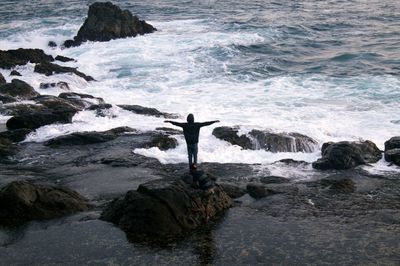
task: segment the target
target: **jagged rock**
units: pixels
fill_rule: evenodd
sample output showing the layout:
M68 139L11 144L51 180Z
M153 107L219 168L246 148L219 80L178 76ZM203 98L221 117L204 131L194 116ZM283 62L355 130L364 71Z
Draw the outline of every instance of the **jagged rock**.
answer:
M67 40L64 44L65 47L78 46L82 43L88 41L108 41L114 39L120 38L133 37L156 31L154 27L142 20L139 20L138 17L134 16L127 10L122 10L117 6L109 2L104 3L96 2L89 6L88 16L73 40Z
M32 184L26 181L16 181L7 185L0 190L0 223L7 224L17 221L22 222L24 221L35 220L49 219L77 212L88 210L91 207L87 200L78 194L78 193L67 188L60 188L49 186Z
M70 90L70 88L67 82L59 81L61 82L53 83L40 83L39 88L42 89L47 89L57 87L64 90Z
M4 68L8 69L13 68L18 65L24 65L28 63L28 62L35 63L51 62L54 61L53 57L44 53L44 51L40 49L28 49L18 48L20 49L6 51L0 50L0 68Z
M267 131L253 130L248 133L250 135L255 143L256 149L263 149L267 151L274 152L304 152L308 153L313 152L318 149L318 143L310 137L297 133L271 133Z
M49 47L53 48L57 47L57 46L56 42L52 41L49 41L48 44Z
M136 130L128 127L121 127L117 128L102 132L76 132L63 136L58 137L51 139L44 143L44 145L54 148L61 146L82 145L92 144L110 141L116 138L120 135L126 132L136 132Z
M265 176L260 178L260 182L266 184L272 184L283 183L287 183L290 181L287 178L279 176Z
M215 137L224 140L234 145L237 145L245 149L253 149L253 145L251 141L248 137L244 135L240 135L239 137L238 133L239 129L236 127L215 127L212 133Z
M45 75L48 76L55 74L66 73L72 73L80 77L81 77L87 81L93 81L94 79L93 77L85 75L85 74L79 71L75 68L62 66L52 63L47 62L37 63L34 69L34 72L40 73Z
M63 62L66 62L75 61L75 59L63 56L57 55L55 58L55 60Z
M19 142L24 140L28 134L32 132L32 130L24 128L20 128L22 129L11 130L0 132L0 138L4 138L9 140L13 142Z
M117 106L125 110L130 111L137 114L144 115L152 116L161 117L172 119L178 118L180 116L176 114L174 114L161 112L158 110L154 108L150 108L137 105L119 105Z
M21 80L16 79L12 79L11 83L7 83L2 85L0 85L0 92L2 95L14 97L20 100L27 100L33 97L35 97L39 95L39 93L34 90L30 85L25 82Z
M157 127L156 130L164 132L169 135L178 135L183 134L183 131L181 130L165 127Z
M18 149L19 148L8 139L0 136L0 160L5 158L5 157L13 155L17 153Z
M310 137L297 133L272 133L267 131L255 130L250 131L247 136L245 135L238 135L239 129L236 127L218 127L213 130L213 135L220 139L227 141L234 145L238 145L243 148L256 150L261 149L272 152L312 152L318 149L318 143Z
M104 117L108 115L108 110L113 107L111 106L113 105L109 104L103 103L105 104L96 104L89 106L91 107L86 108L86 110L96 111L96 116Z
M322 157L312 164L313 168L322 170L331 169L349 169L363 164L370 163L375 163L382 158L382 153L373 142L367 140L362 142L349 142L345 141L334 143L324 143L322 150Z
M234 198L232 199L238 198L246 194L247 192L248 191L244 188L234 184L230 183L219 183L219 186L227 193L229 197Z
M178 143L176 139L174 138L169 137L168 135L160 134L156 134L151 137L150 143L146 144L147 147L157 147L161 150L166 150L176 148L176 147Z
M7 83L3 75L0 73L0 85L5 84Z
M89 108L94 105L102 105L106 104L104 100L102 98L93 96L88 94L84 94L69 92L65 93L61 93L58 97L59 97L66 100L75 105L78 106L83 109Z
M333 179L325 178L320 181L320 184L324 187L328 187L329 189L330 190L337 193L350 193L355 192L356 188L356 187L354 183L351 179L347 178L337 179Z
M10 76L22 76L18 71L14 70L13 69L10 73Z
M187 233L201 225L209 219L228 208L232 206L232 199L218 186L214 187L213 193L199 189L194 189L180 179L173 179L171 180L157 180L148 182L139 186L136 191L131 190L125 196L110 203L103 212L100 219L114 223L131 235L139 236L143 235L147 236L162 237L176 236Z
M13 114L14 116L7 121L6 125L9 130L22 129L20 128L32 129L36 129L42 126L47 125L54 123L72 123L72 118L77 111L82 110L77 106L75 106L69 102L63 99L54 96L46 95L42 95L31 99L35 101L41 105L29 105L15 106L13 109Z

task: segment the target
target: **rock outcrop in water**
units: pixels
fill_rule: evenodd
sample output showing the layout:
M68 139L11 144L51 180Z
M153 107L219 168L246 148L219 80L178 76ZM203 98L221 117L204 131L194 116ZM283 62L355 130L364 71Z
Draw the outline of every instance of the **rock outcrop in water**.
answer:
M66 73L72 73L86 80L87 81L93 81L94 79L93 77L85 75L85 74L79 71L75 68L62 66L52 63L47 62L43 62L35 65L34 71L45 75L48 76L55 74Z
M351 142L345 141L334 143L324 143L321 151L322 157L312 164L313 168L322 170L333 169L348 169L353 168L359 165L370 163L375 163L379 161L382 157L382 151L372 142L367 140L362 142Z
M90 205L87 200L78 194L78 193L67 188L63 188L33 184L26 181L16 181L7 185L0 190L0 224L7 224L15 222L22 222L32 220L36 220L49 219L89 209Z
M73 40L68 40L64 42L64 47L78 46L84 42L89 41L108 41L119 38L133 37L156 31L154 27L144 21L133 15L127 10L122 10L117 6L109 2L104 3L98 2L89 6L88 16L76 35Z
M108 207L102 212L101 219L111 222L117 225L122 229L130 234L135 235L154 236L158 237L177 236L186 233L196 228L201 225L210 218L215 216L231 206L232 202L231 198L225 193L221 187L216 186L213 193L199 189L194 189L179 179L173 179L171 180L157 180L148 182L139 186L136 191L132 190L127 192L125 196L110 203Z
M0 85L7 83L3 75L0 73Z
M386 161L393 163L399 166L400 166L400 136L395 136L397 137L392 137L392 138L385 142L385 152L384 156Z
M145 107L138 105L119 105L117 106L123 109L137 114L144 115L152 116L161 117L172 119L180 118L179 117L179 115L175 114L168 113L162 112L154 108Z
M0 95L11 97L9 102L11 102L11 98L13 98L16 100L28 100L39 95L39 93L34 90L30 85L23 81L18 79L14 79L10 82L12 83L7 83L0 85Z
M310 137L297 133L272 133L268 131L254 130L250 131L247 135L239 135L238 132L239 132L238 128L233 127L218 127L213 130L213 135L234 145L238 145L244 149L251 149L255 150L262 149L272 152L312 152L318 149L318 143Z
M53 62L55 60L52 56L45 54L43 50L39 49L26 49L21 48L14 50L9 50L5 51L0 49L0 68L9 69L19 65L24 65L29 62L34 63Z

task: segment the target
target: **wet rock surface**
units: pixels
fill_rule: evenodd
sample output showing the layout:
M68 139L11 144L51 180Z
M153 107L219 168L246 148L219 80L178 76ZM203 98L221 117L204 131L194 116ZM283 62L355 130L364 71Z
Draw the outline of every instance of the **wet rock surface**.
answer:
M267 131L255 130L251 130L248 134L244 135L243 134L239 135L239 127L218 127L213 130L213 135L234 145L238 145L244 149L250 149L254 150L263 149L272 152L312 152L316 151L318 147L318 143L310 137L297 133L274 133Z
M344 142L330 143L324 143L321 152L323 156L311 165L316 169L324 170L329 169L348 169L353 168L359 165L370 163L375 163L379 161L382 157L382 153L373 142L369 141L357 142L352 142L342 141Z
M47 62L37 63L34 69L34 72L40 73L46 75L46 76L50 76L54 74L68 73L72 73L86 80L87 81L93 81L94 79L93 77L86 75L75 68L62 66L52 63Z
M61 188L41 185L37 185L24 181L15 181L0 189L0 223L4 224L8 224L13 221L20 222L39 219L49 219L89 209L90 205L87 200L78 194L78 193L67 188Z
M0 85L7 83L6 82L6 81L3 75L0 73Z
M133 15L127 10L122 10L117 6L109 2L97 2L89 6L88 16L76 35L73 40L68 40L64 42L64 47L78 46L82 43L88 41L108 41L119 38L133 37L156 31L154 27L144 21Z
M392 137L392 138L385 142L385 151L384 156L386 161L391 162L399 166L400 166L400 136L395 136L397 137Z
M34 90L32 86L31 86L27 83L21 80L17 79L13 79L10 83L7 83L0 85L0 94L16 98L20 100L27 100L31 98L39 95L39 93Z
M154 108L145 107L137 105L119 105L117 106L123 109L137 114L144 115L160 117L168 118L172 119L177 118L180 116L176 114L165 113L158 110Z
M35 63L50 62L55 61L53 57L44 53L44 51L40 49L28 49L18 48L20 49L10 50L5 51L0 49L0 68L4 68L9 69L19 65L24 65L28 63L28 62Z
M139 186L136 191L130 191L121 199L114 201L106 208L102 214L101 219L115 223L125 231L135 235L140 234L158 236L174 236L186 233L200 226L206 221L232 206L232 199L225 193L221 187L217 186L212 191L204 191L200 189L193 189L179 178L171 180L157 180L148 182Z

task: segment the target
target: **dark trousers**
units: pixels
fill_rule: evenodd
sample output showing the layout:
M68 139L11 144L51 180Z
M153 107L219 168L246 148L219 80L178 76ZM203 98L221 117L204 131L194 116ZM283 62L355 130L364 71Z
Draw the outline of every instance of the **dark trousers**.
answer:
M198 144L187 144L188 155L189 165L189 169L190 169L192 164L197 164Z

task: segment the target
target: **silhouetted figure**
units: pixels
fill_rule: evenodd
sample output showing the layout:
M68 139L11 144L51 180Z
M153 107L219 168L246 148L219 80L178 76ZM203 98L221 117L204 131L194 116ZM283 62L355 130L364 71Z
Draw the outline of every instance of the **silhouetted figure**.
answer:
M189 165L189 170L192 165L193 164L197 164L198 144L200 128L204 126L207 126L217 122L219 122L219 120L204 122L200 123L198 122L194 122L194 118L193 114L189 114L187 117L187 123L181 123L168 120L166 120L163 122L174 124L172 125L178 126L183 128L184 136L186 141L188 153Z

